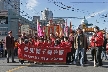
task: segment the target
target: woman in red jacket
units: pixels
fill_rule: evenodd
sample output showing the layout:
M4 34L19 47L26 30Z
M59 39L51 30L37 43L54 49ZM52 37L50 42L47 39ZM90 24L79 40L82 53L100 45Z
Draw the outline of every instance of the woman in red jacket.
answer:
M103 43L104 41L103 33L100 31L99 27L95 26L97 27L94 27L94 30L96 34L94 38L94 41L93 41L95 44L96 49L97 47L96 54L97 56L96 57L97 61L96 66L102 66L103 65L102 62L101 56Z

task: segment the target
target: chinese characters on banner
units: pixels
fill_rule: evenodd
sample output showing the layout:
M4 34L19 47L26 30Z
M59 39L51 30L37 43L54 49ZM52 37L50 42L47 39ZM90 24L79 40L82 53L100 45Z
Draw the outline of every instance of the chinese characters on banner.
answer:
M61 62L66 62L66 57L67 53L71 51L70 48L34 48L25 46L23 49L24 49L23 52L24 50L23 54L24 54L22 58L25 60L31 61L44 62L56 63ZM19 57L21 57L20 55Z

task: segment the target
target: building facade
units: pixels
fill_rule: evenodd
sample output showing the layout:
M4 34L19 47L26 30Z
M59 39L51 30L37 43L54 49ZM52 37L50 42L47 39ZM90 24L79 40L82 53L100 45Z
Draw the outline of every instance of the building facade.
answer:
M31 21L30 21L27 19L19 15L18 15L14 12L12 11L14 10L9 9L8 12L7 16L5 13L3 16L3 12L0 17L2 22L0 24L0 38L2 35L2 37L7 35L7 32L11 30L13 32L13 36L16 38L18 38L18 34L19 35L25 31L25 33L30 34L31 34L35 33L36 29L36 24Z
M16 14L20 14L20 0L0 0L0 11L5 11L3 10L8 11L8 9L12 9Z
M0 36L2 36L2 37L6 35L7 35L8 29L8 11L0 11Z
M24 33L29 34L29 25L22 25L21 28L21 34Z
M32 21L36 23L38 19L39 22L40 20L40 16L33 16L33 20Z
M48 20L53 19L53 12L51 11L47 8L45 10L41 12L42 14L42 20Z

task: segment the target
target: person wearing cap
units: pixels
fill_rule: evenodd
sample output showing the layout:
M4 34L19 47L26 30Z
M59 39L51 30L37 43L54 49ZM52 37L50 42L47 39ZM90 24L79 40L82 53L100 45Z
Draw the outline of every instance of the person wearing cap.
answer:
M14 46L15 48L14 37L12 35L12 31L9 31L8 34L8 36L6 36L6 44L7 56L7 63L9 63L9 59L10 55L12 56L12 62L14 63L15 62L14 59ZM10 53L11 53L12 54L10 54Z
M79 53L81 53L80 64L82 66L84 66L84 51L86 47L86 36L83 34L82 29L78 28L77 31L77 33L74 38L74 48L76 49L75 56L74 64L76 64L78 59Z
M96 49L96 59L97 61L96 66L102 66L102 64L103 66L101 57L103 42L104 44L104 39L103 34L100 30L98 26L95 26L94 29L94 31L96 34L94 38L94 41L93 41L95 45Z

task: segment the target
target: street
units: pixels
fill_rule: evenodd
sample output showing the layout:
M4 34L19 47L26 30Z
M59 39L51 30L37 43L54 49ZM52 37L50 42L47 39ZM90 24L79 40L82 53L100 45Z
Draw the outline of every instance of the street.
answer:
M25 62L25 64L23 65L19 64L18 62L18 58L16 56L15 60L17 63L6 63L6 58L0 58L0 72L108 72L108 60L104 61L106 60L103 60L103 66L101 67L93 67L93 61L88 61L88 64L85 64L85 67L84 67L73 65L58 64L54 65L56 64L51 65L53 64L43 64L45 65L40 64L36 64L30 63L32 64ZM92 55L88 54L91 52L87 52L88 56L88 60L90 60L90 56ZM10 61L11 62L11 58Z

